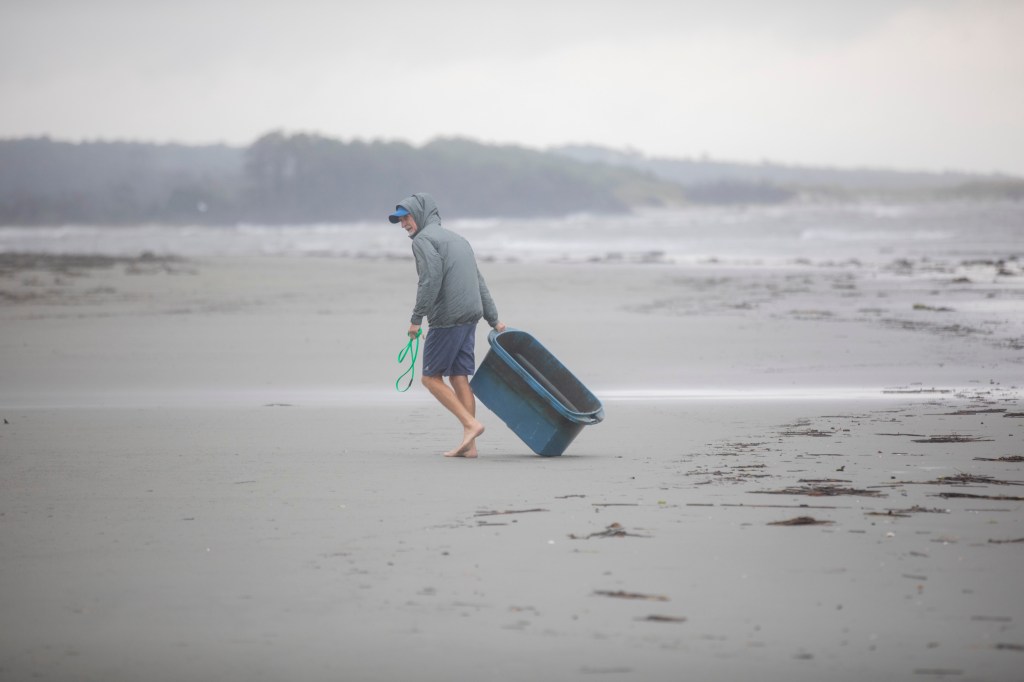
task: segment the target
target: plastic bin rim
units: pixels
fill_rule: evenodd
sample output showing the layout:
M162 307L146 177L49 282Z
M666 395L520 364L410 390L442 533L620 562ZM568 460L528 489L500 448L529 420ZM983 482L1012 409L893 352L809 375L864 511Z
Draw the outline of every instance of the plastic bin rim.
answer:
M603 406L598 399L594 396L599 405L598 409L590 412L576 412L567 408L545 388L538 382L503 348L497 342L498 337L507 333L516 332L527 335L545 351L551 353L535 337L523 330L511 327L507 327L502 333L492 329L488 336L488 341L492 349L522 378L560 413L568 419L585 425L599 423L603 418Z

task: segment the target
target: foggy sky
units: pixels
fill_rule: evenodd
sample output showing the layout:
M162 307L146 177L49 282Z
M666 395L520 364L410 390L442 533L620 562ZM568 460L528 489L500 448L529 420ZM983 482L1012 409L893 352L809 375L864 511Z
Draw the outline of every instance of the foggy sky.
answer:
M593 143L655 155L753 161L1024 174L1024 3L1013 0L681 0L472 2L461 0L362 0L358 2L307 0L2 0L0 6L0 137L45 135L64 140L99 139L246 144L269 130L313 132L344 139L399 139L418 144L441 135L538 147L570 143Z

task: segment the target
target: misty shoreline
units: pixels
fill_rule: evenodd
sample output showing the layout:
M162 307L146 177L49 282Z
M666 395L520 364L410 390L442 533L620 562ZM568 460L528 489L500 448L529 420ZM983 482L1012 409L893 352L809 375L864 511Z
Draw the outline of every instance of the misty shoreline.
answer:
M369 220L413 191L430 191L444 208L444 215L465 217L558 217L583 212L625 215L637 209L718 206L783 206L804 203L1024 200L1024 178L995 174L823 168L648 157L596 147L569 146L543 150L485 144L462 138L439 138L418 148L402 142L347 142L322 135L267 133L247 147L166 145L118 142L69 143L44 138L0 139L0 225L100 225L163 224L167 225L308 224Z

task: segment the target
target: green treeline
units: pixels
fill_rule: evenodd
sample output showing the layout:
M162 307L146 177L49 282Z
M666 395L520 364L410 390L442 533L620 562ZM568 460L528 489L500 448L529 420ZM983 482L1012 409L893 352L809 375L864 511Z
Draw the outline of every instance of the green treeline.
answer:
M417 190L433 192L444 214L461 217L562 215L577 212L623 212L636 205L673 205L683 202L681 187L638 170L586 163L519 147L490 146L462 139L440 139L418 148L401 142L345 142L317 135L267 133L248 147L163 145L116 142L67 143L44 138L0 141L0 225L181 223L190 224L290 224L381 219L401 199Z
M381 220L396 202L417 190L434 193L444 216L459 217L557 216L581 212L597 213L624 212L642 206L778 204L792 201L1024 199L1024 180L1015 177L785 166L771 163L751 164L725 163L711 160L661 159L596 147L565 147L542 152L515 146L487 145L464 139L439 139L418 148L402 142L348 142L317 135L272 132L244 148L220 145L196 146L114 142L68 143L45 138L0 140L0 225L132 224L294 224Z

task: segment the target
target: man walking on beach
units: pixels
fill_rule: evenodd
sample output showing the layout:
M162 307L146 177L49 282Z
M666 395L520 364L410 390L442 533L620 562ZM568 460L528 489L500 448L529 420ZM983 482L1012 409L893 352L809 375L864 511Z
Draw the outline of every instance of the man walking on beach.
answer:
M389 216L390 223L400 223L411 239L419 281L408 333L411 338L418 336L424 316L431 326L426 337L423 356L422 382L434 397L458 419L463 428L462 442L455 448L446 452L445 457L477 457L476 439L484 432L484 425L475 418L475 399L469 384L469 376L475 372L475 332L478 321L483 318L498 332L504 331L505 325L499 321L496 307L477 265L473 250L465 238L442 227L436 203L428 193L417 193L400 202ZM444 375L449 377L450 386L444 383Z

